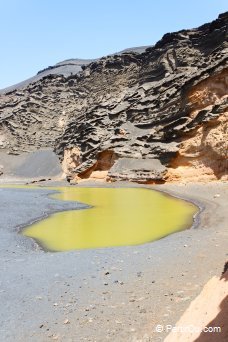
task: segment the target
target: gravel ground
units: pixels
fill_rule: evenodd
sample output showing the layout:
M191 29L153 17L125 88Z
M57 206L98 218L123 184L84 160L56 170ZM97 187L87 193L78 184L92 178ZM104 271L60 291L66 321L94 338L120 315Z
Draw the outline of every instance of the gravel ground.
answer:
M35 342L56 340L65 342L72 341L119 341L163 341L167 334L165 330L160 333L155 331L156 325L174 324L188 306L191 300L196 297L206 282L214 275L220 275L224 262L227 258L227 209L228 187L226 183L215 183L206 184L175 184L159 185L153 188L195 201L203 208L196 227L185 231L173 234L158 241L138 246L121 247L54 253L44 252L33 241L18 234L19 228L41 217L60 210L79 209L80 205L76 203L68 203L47 198L51 191L46 189L35 190L19 189L0 189L0 319L0 341L12 341Z

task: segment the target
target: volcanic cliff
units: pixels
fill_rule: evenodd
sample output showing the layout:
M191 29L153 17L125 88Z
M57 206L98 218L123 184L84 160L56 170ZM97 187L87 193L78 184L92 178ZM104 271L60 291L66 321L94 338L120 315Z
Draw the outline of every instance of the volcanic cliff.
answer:
M100 178L111 181L120 180L128 180L146 183L184 180L200 180L227 179L227 135L228 99L228 49L227 34L228 12L219 16L217 20L194 29L168 33L156 44L141 51L129 50L94 61L84 61L73 60L48 68L36 78L1 92L0 99L0 149L11 154L21 154L51 147L59 157L65 174L68 180L76 180L82 178Z

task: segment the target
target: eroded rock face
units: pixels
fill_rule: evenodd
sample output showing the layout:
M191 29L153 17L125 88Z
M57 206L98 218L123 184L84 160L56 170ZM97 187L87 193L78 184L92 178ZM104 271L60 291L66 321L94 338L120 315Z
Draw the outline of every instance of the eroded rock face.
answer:
M166 169L161 163L158 159L148 159L124 158L120 158L108 172L107 176L109 180L126 180L140 182L144 183L148 183L156 181L162 181L166 173Z
M228 164L228 107L227 103L228 95L228 71L226 68L224 71L201 82L191 89L188 95L188 106L192 109L189 116L196 121L198 117L199 125L183 138L176 158L172 162L166 177L167 180L179 181L180 180L203 181L221 179L227 180ZM204 115L207 114L204 119L201 125L200 123L201 119L200 115ZM220 108L219 115L216 115L216 108Z
M80 164L80 157L81 153L80 149L76 147L71 147L73 148L66 148L64 151L64 155L62 163L62 167L63 171L67 177L70 177L75 168L77 168Z
M178 181L182 180L189 181L205 181L222 179L220 180L227 180L228 164L227 154L228 128L227 118L228 116L228 111L216 119L202 125L197 129L194 132L190 137L184 138L180 146L178 155L172 162L165 177L167 181Z
M224 13L211 23L204 25L196 29L167 34L154 46L141 53L131 51L102 58L82 67L83 72L69 77L50 75L21 89L0 96L0 147L16 153L47 147L53 147L63 163L63 169L69 179L96 177L102 177L111 181L125 179L141 182L151 182L183 179L188 172L208 174L210 179L226 179L227 167L224 154L226 142L227 122L228 56L227 28L228 14Z

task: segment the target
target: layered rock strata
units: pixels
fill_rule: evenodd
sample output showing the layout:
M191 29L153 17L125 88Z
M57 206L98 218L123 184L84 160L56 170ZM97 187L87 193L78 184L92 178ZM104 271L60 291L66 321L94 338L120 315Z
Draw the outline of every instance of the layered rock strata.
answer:
M103 178L110 181L121 180L130 180L144 183L186 180L227 179L227 162L228 54L227 29L228 13L224 13L216 20L195 29L166 34L157 44L141 53L130 51L105 57L83 66L81 72L70 76L58 75L49 75L20 89L16 89L0 96L0 148L11 153L19 154L25 151L32 151L43 148L53 148L61 160L65 174L69 180L93 177Z

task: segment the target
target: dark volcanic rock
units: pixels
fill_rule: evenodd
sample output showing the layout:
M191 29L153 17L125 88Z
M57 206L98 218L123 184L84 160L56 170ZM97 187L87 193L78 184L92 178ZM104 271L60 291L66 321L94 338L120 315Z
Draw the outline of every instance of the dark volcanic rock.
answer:
M197 145L198 161L186 157L187 153L182 147L182 141L197 134L205 140L205 136L199 129L205 125L226 125L227 120L220 120L227 113L227 93L228 83L227 54L228 50L227 35L228 14L226 12L213 22L195 29L166 34L155 46L148 48L141 53L132 50L99 59L84 66L82 72L71 75L49 75L19 90L12 91L1 96L0 101L0 147L13 151L16 147L19 152L47 147L53 147L63 163L65 172L69 178L79 177L89 177L95 171L108 171L108 179L130 179L135 181L166 180L166 168L174 167L173 160L185 153L184 166L206 164L202 157L202 143ZM227 171L223 159L216 174L220 177ZM219 155L218 143L215 148L217 154ZM208 136L213 134L208 131Z
M136 181L147 182L155 180L158 181L162 181L165 173L166 169L161 163L158 159L146 159L124 158L120 158L110 169L107 176L113 180L123 180Z
M27 86L32 83L36 82L49 75L62 75L65 77L67 77L78 74L80 71L84 70L85 66L93 61L95 61L95 59L68 59L51 66L39 71L36 75L26 80L19 83L3 89L0 89L0 94L3 94L14 90L18 90L23 88ZM143 46L141 47L135 47L126 49L120 52L119 53L119 54L127 52L136 52L141 53L145 51L148 46Z
M18 90L23 88L27 86L32 83L36 82L49 75L62 75L66 77L77 74L81 71L83 66L92 62L92 60L76 59L71 59L55 64L54 66L50 66L40 71L34 76L26 80L12 86L0 90L0 94L3 94L14 90Z

